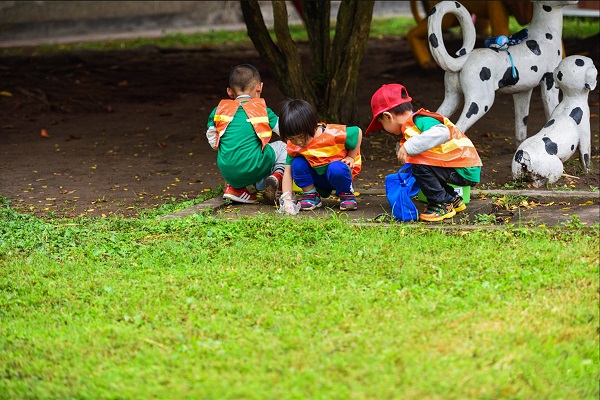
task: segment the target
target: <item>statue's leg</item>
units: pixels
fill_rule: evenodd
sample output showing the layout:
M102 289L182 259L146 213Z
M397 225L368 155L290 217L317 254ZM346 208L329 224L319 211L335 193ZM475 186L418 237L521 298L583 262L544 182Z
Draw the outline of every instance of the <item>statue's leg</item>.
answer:
M541 85L541 97L546 119L549 119L551 114L559 103L559 91L554 82L553 78L549 77L547 74L543 79Z
M495 99L495 90L490 80L484 83L479 80L475 81L467 82L463 83L464 99L464 103L462 112L456 124L458 128L465 132L491 109Z
M533 90L531 89L526 91L518 93L513 94L514 105L515 119L515 130L516 148L527 138L527 123L529 111L531 95Z
M458 73L446 71L444 79L445 90L444 99L437 111L439 113L450 119L450 118L459 108L463 100L463 94Z
M591 137L590 122L589 118L581 121L579 128L579 142L580 160L585 172L589 173L591 166Z

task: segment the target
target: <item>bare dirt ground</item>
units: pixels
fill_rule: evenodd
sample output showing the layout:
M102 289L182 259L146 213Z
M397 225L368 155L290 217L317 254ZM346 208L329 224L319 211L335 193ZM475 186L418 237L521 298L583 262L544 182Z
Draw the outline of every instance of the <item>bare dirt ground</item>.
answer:
M148 48L134 51L78 52L26 57L0 57L0 195L10 199L12 206L37 215L84 216L114 215L135 216L140 209L155 207L168 201L189 199L218 188L224 182L215 164L216 154L208 145L204 135L208 114L226 94L228 70L239 63L253 63L261 70L265 86L264 97L276 113L283 98L266 66L252 47L223 47L186 50ZM404 39L370 40L363 60L359 93L360 126L365 129L370 119L370 96L383 83L399 82L407 86L416 106L436 110L443 100L443 71L422 71L413 59ZM490 112L467 133L477 147L484 164L481 188L514 188L511 176L511 160L515 151L512 96L498 96ZM400 168L394 154L395 138L392 134L375 133L365 136L363 144L364 167L355 184L356 190L384 189L384 176ZM553 188L590 191L590 186L599 187L600 143L600 88L590 93L589 102L592 115L592 173L583 175L577 154L565 165L565 173L574 177L563 177ZM581 54L592 58L598 66L600 46L596 37L583 41L565 41L567 54ZM529 120L529 135L535 134L546 122L537 89L532 98Z

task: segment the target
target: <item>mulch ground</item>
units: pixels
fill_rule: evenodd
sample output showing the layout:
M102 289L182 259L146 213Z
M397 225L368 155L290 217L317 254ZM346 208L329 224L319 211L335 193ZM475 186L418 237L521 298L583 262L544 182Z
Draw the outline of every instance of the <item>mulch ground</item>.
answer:
M264 97L276 113L283 98L268 70L252 47L186 49L185 50L148 48L132 51L74 52L40 56L0 57L0 167L0 194L10 199L13 206L37 215L86 216L112 215L135 216L141 208L153 208L165 202L189 199L225 184L215 164L216 154L208 145L204 135L207 118L211 110L226 93L228 70L239 63L253 63L261 70L265 86ZM417 66L404 39L370 40L362 63L359 99L360 128L366 128L370 118L370 95L384 83L397 82L406 85L417 106L435 110L443 100L443 74L441 70L424 71ZM469 131L468 135L476 145L484 163L481 188L515 187L511 177L511 160L515 152L513 103L511 96L497 96L492 110ZM383 189L385 176L399 168L394 152L396 138L390 134L376 133L365 136L362 148L364 167L355 184L357 190ZM552 187L572 190L590 190L590 186L599 187L600 143L599 137L600 91L598 87L590 94L589 101L592 117L592 173L583 175L576 155L565 164L565 176ZM597 39L588 41L569 41L565 43L567 54L583 54L595 60L600 59ZM530 135L536 133L546 122L537 90L532 98L529 122Z

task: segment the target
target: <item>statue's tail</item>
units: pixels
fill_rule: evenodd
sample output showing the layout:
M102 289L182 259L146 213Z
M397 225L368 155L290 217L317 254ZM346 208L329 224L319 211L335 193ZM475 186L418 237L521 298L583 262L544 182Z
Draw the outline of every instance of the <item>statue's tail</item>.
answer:
M471 16L464 6L458 2L454 1L442 1L434 6L431 11L428 21L428 35L430 51L437 64L445 71L457 72L461 70L467 58L467 56L474 48L476 37L476 30ZM456 54L457 58L450 56L444 45L442 33L442 18L449 13L454 14L457 18L460 24L463 35L463 46Z

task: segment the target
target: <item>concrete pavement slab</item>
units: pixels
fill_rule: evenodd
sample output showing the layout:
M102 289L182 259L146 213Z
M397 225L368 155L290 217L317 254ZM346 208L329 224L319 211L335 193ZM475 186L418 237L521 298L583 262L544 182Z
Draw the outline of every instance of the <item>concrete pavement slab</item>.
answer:
M441 222L431 223L412 222L431 226L460 227L472 226L481 227L486 225L499 226L510 224L520 226L594 226L600 224L600 199L599 192L585 192L529 191L507 190L502 191L474 189L471 193L471 200L465 211L459 213L454 217ZM388 223L392 222L388 203L384 191L367 191L357 195L358 210L348 212L339 210L339 200L333 196L322 200L325 206L288 218L321 218L334 217L347 219L356 223ZM182 218L195 213L210 213L220 219L235 219L263 215L279 215L275 206L266 203L260 198L257 204L241 204L225 201L219 196L178 212L161 218L162 219ZM413 198L418 210L423 210L426 204Z

